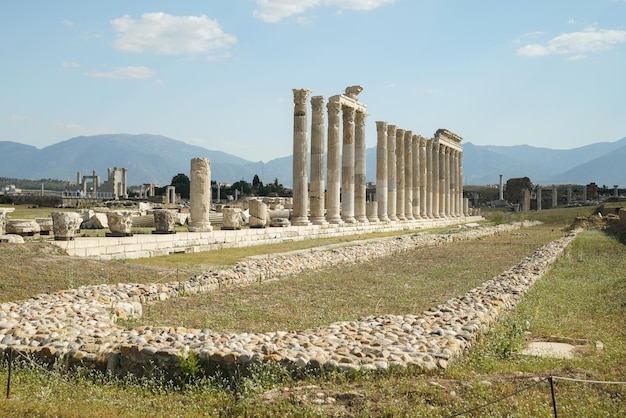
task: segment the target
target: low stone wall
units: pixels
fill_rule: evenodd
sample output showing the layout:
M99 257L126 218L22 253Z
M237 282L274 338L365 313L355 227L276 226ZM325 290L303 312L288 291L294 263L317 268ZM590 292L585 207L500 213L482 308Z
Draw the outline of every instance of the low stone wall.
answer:
M463 223L477 222L483 219L480 215L471 217L432 219L396 222L360 224L294 226L259 228L250 228L230 230L216 230L208 232L179 232L175 234L160 235L156 234L137 234L125 237L83 237L68 241L55 241L54 244L64 249L70 256L91 257L102 259L130 259L166 255L179 252L190 253L217 249L276 243L361 234L365 233L432 228Z
M421 234L367 242L348 247L246 259L228 270L208 272L182 283L152 284L127 284L90 286L37 296L28 300L0 304L0 353L6 352L9 348L33 355L45 362L63 361L67 366L80 365L98 368L117 375L127 374L149 375L157 370L173 376L181 373L180 359L194 352L207 374L219 369L228 372L262 361L275 361L295 369L385 370L391 366L421 368L425 370L447 367L449 361L459 356L506 311L512 309L537 279L547 272L575 237L575 231L540 248L516 266L463 295L420 314L372 316L302 331L280 331L264 333L221 333L197 329L142 327L126 330L115 325L117 319L142 315L142 303L162 301L179 295L209 292L220 287L255 282L261 278L280 277L340 263L366 262L379 257L419 247L476 238L519 227L519 224L476 229L448 235Z

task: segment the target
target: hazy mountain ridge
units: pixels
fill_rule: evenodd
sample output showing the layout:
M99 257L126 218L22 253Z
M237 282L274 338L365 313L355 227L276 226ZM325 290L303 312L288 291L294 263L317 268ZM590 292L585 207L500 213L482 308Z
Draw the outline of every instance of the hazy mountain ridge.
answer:
M0 141L0 177L35 179L48 178L75 181L77 171L89 175L94 169L102 181L106 180L107 168L128 167L128 185L148 183L168 184L172 177L179 173L189 174L190 160L195 157L207 157L211 162L212 180L231 183L244 179L250 183L256 173L265 184L275 180L291 188L292 180L292 156L277 158L267 162L253 162L221 151L211 150L159 135L108 134L103 135L75 137L41 149L12 141ZM535 184L568 183L586 184L593 181L600 185L626 185L626 171L623 167L626 160L626 137L614 142L601 142L568 150L559 150L522 145L512 146L478 146L468 142L464 142L463 173L465 184L476 185L498 183L500 173L505 179L528 176ZM376 148L367 148L367 180L375 183L376 171Z

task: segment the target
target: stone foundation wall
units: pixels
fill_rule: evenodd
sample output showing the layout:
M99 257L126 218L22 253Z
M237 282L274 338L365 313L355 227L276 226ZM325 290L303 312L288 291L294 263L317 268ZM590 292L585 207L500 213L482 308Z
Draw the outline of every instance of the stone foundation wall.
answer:
M475 229L448 235L421 234L366 242L348 247L245 259L229 270L208 272L182 283L150 284L127 284L90 286L37 296L29 300L0 304L0 355L10 349L33 355L44 362L62 362L69 366L81 365L100 369L116 375L129 373L148 376L157 370L172 376L182 373L179 360L193 353L208 374L218 369L227 373L263 361L275 361L294 369L384 370L390 367L415 367L427 370L447 367L449 361L459 356L505 312L513 308L535 281L548 271L575 237L575 231L542 247L514 267L461 296L421 313L408 313L404 315L377 315L301 331L280 331L264 333L235 333L196 329L143 327L125 329L115 326L116 319L140 316L143 303L161 301L184 294L209 292L220 287L255 282L262 278L277 278L295 274L306 269L317 269L340 263L367 262L379 257L424 246L477 238L517 228L518 224Z

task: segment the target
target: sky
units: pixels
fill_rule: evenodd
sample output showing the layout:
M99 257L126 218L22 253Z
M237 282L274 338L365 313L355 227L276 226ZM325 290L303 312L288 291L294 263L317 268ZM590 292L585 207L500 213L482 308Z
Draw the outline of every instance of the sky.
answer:
M475 145L527 145L557 149L571 149L598 142L613 142L626 136L626 0L148 0L22 0L2 1L0 8L0 141L13 141L41 148L76 136L120 133L161 135L209 149L223 151L253 161L267 161L293 153L293 89L306 88L327 98L344 92L346 86L362 85L359 101L367 106L366 146L376 146L376 121L385 121L429 138L440 128L448 129Z

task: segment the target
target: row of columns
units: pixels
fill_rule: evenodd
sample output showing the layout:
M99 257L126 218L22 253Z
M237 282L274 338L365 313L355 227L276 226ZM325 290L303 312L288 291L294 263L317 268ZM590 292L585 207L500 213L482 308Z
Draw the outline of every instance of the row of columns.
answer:
M307 89L293 89L294 99L293 166L293 225L359 223L464 216L462 193L462 156L461 137L444 129L437 130L433 139L426 139L408 130L400 129L385 122L377 122L376 209L368 211L366 188L366 149L365 140L366 106L358 101L358 95L364 89L360 86L351 86L345 89L345 94L331 96L327 104L328 123L327 136L327 179L324 178L324 101L323 95L311 97L312 116L311 120L310 183L309 189L308 157L307 102L311 91Z
M460 145L461 137L445 129L438 130L433 139L427 139L408 130L402 129L383 121L377 121L377 159L376 194L378 206L378 220L383 221L392 221L463 216L464 212L462 192L462 149Z

